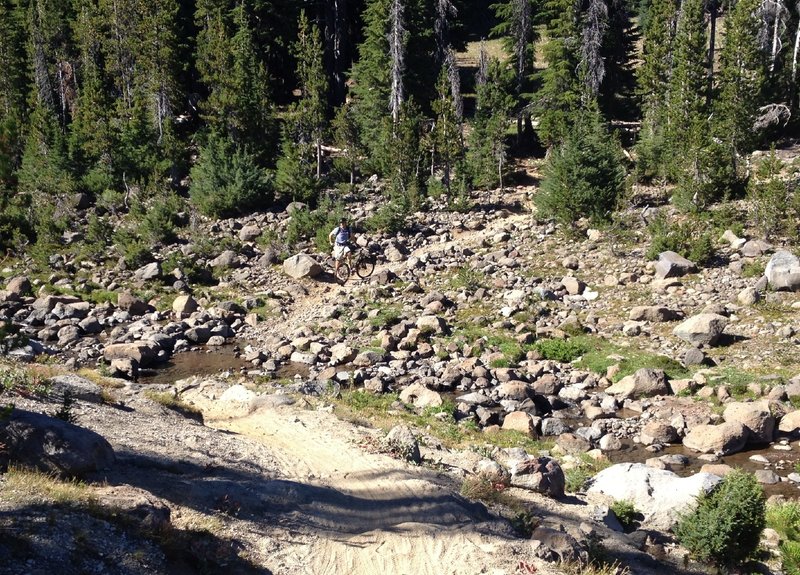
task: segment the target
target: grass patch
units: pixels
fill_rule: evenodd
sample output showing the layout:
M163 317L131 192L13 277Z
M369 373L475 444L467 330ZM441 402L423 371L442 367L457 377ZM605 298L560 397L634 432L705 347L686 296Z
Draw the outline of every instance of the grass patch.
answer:
M742 269L741 276L744 278L759 278L764 275L765 267L764 263L759 261L752 261L744 264Z
M584 338L575 337L566 340L552 339L546 339L538 341L534 344L534 348L541 354L544 359L567 363L574 361L588 352L590 348Z
M480 288L485 288L488 284L488 278L484 273L468 266L463 266L458 268L448 282L449 287L454 290L464 290L468 292L472 292Z
M0 364L0 395L8 394L17 395L27 395L42 396L47 394L51 390L47 380L50 374L46 369L24 368L11 364Z
M191 419L194 419L202 422L202 412L197 408L181 400L180 397L171 392L159 392L151 390L146 390L143 395L152 401L167 408L175 411Z
M40 503L51 503L61 505L84 505L97 503L89 487L85 483L75 480L61 480L54 475L11 466L5 475L4 485L0 493L0 501L11 503L27 503L33 501Z
M624 377L632 374L642 368L657 369L663 370L669 379L678 379L688 377L692 373L676 360L663 355L642 351L627 349L598 338L581 337L577 339L586 343L589 349L576 364L576 367L589 370L599 374L604 375L609 367L618 364L620 368L619 372L613 378L615 382Z
M596 459L586 454L580 454L574 464L564 470L566 486L565 487L566 491L574 493L582 491L590 480L598 473L612 464L606 457ZM562 468L566 467L562 463Z
M378 328L383 328L391 326L399 322L402 315L402 309L398 306L381 306L377 314L369 319L369 324Z
M752 392L748 391L748 386L756 381L758 375L731 367L727 367L714 374L709 377L710 384L714 387L727 386L732 397L740 399L753 396Z

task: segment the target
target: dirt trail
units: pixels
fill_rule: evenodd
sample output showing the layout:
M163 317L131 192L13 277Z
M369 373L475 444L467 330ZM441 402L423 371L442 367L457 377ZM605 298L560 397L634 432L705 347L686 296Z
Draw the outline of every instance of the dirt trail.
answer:
M283 556L277 557L276 573L375 575L432 575L482 573L497 575L515 573L520 560L534 561L526 556L529 543L514 538L508 524L487 512L482 505L472 503L453 494L453 481L444 474L410 465L386 455L365 450L364 444L370 442L371 432L340 421L327 412L297 409L294 405L262 409L246 417L206 421L211 426L251 437L267 446L279 464L278 475L290 482L295 509L289 521L300 532L310 536L310 544L300 547L294 546Z

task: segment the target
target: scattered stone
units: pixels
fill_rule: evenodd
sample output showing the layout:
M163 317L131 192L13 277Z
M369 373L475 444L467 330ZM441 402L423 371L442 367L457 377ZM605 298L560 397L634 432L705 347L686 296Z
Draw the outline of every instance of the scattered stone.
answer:
M678 277L697 271L696 265L689 260L672 251L666 251L659 254L659 258L655 267L655 274L657 279L664 279Z
M779 250L774 253L765 268L765 276L770 286L776 289L786 289L792 291L797 290L800 286L800 259L790 252L783 250Z
M532 437L536 437L536 433L532 418L529 413L522 411L516 411L507 414L503 420L502 429L507 430L516 431Z
M443 402L441 395L437 392L429 389L418 383L414 383L403 389L399 396L400 401L406 404L413 405L418 408L435 407L441 406Z
M408 426L401 425L392 428L384 439L384 443L391 451L407 461L416 464L421 463L421 458L418 441L412 431Z
M565 476L558 462L554 459L546 457L540 457L519 461L511 468L511 485L547 495L554 498L560 498L564 496L565 482Z
M306 254L297 254L286 259L283 263L284 272L291 277L297 279L308 277L315 277L323 272L321 266L310 256Z
M647 397L657 395L665 395L670 393L670 391L664 371L657 369L641 368L632 375L625 377L605 390L607 394L617 396L621 398L634 398Z
M704 345L713 345L718 342L724 330L728 323L728 318L721 315L715 314L703 313L689 318L674 328L673 334L683 340L695 346Z
M629 314L629 320L634 321L667 322L679 319L683 316L681 313L662 306L637 306L632 309Z
M684 446L697 452L724 455L728 455L740 451L746 444L749 433L747 429L743 424L732 421L727 421L719 425L699 425L690 430L683 440Z
M180 320L188 317L199 308L198 302L190 295L179 295L174 301L172 307L176 319Z

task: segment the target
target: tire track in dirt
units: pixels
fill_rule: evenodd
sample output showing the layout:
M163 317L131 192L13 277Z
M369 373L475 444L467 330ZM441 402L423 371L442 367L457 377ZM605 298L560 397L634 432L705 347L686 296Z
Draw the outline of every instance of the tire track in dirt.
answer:
M525 543L514 538L507 523L491 515L482 505L469 502L453 494L453 484L447 477L428 469L414 467L383 454L367 452L360 444L370 435L326 412L303 410L290 406L260 410L243 418L208 421L211 426L251 437L269 448L278 463L277 473L293 486L295 506L289 523L312 539L309 545L292 547L292 557L283 558L283 565L293 565L287 573L322 575L435 575L475 573L509 574L514 572L515 559L524 553Z

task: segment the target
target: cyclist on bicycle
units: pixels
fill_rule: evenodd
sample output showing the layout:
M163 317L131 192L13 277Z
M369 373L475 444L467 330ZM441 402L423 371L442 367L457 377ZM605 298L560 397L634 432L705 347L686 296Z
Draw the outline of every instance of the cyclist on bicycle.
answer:
M350 244L351 231L346 218L342 218L339 225L331 231L328 237L330 243L333 247L333 256L335 263L335 272L338 272L340 260L344 257L348 257L352 250Z

